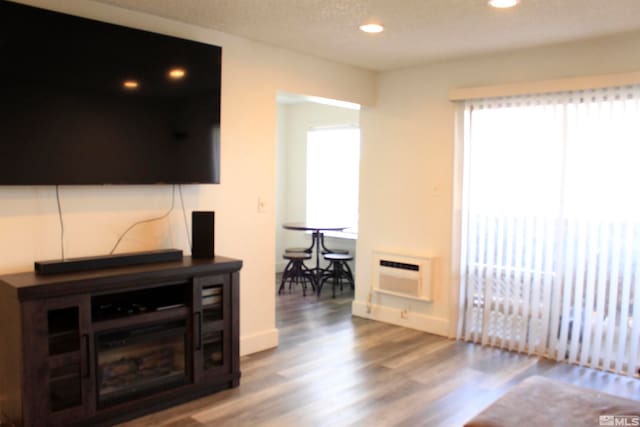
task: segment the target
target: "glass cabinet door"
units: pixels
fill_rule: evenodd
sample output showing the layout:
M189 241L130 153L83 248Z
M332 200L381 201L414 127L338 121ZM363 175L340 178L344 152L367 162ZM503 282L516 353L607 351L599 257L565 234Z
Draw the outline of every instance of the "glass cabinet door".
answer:
M57 426L68 425L74 420L84 417L93 411L92 400L92 370L90 364L90 341L89 337L90 319L90 303L87 297L54 298L41 301L24 302L23 321L28 350L25 355L26 379L25 388L29 389L28 395L33 397L25 402L25 412L36 420L43 418L47 420L47 425Z
M80 328L79 306L47 310L47 323L49 366L49 408L51 412L56 412L82 405L82 375L80 351L81 334Z
M197 323L196 328L196 348L195 355L196 361L195 366L199 368L203 376L224 371L229 368L229 350L228 329L230 314L229 276L224 274L219 276L211 276L195 279L195 296L194 309Z

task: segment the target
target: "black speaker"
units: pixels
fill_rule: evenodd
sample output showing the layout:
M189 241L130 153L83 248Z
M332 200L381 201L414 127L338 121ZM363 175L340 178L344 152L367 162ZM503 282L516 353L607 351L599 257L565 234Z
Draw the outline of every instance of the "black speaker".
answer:
M214 258L215 254L214 247L215 213L212 211L192 211L192 258Z

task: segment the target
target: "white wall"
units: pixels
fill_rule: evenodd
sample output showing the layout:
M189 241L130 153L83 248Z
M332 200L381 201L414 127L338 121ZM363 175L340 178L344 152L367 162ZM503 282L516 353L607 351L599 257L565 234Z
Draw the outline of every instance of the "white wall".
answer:
M306 215L306 161L307 133L309 129L316 127L359 125L359 111L345 108L310 102L282 103L278 105L278 131L279 135L278 144L278 173L279 177L277 190L280 207L276 225L277 229L276 249L275 258L277 271L282 271L286 264L282 258L285 247L308 247L311 241L310 236L300 231L282 230L282 224L286 222L296 222L305 221ZM328 248L347 249L353 254L355 253L355 240L328 237L324 239ZM329 174L332 165L326 165Z
M241 274L241 353L246 354L277 345L278 335L275 326L275 297L273 292L275 233L276 94L277 90L340 99L363 104L373 104L375 90L373 73L273 47L198 27L88 1L60 0L30 0L25 3L114 23L223 46L221 126L221 185L185 186L185 204L188 211L199 209L216 211L216 253L241 259L245 262ZM61 191L66 233L65 239L66 257L107 253L120 233L135 221L164 213L170 204L170 187L103 187L62 187ZM0 192L0 273L32 270L34 260L60 258L59 228L53 187L1 187ZM189 252L180 210L176 210L169 220L147 225L134 230L120 247L119 251L176 247ZM258 213L257 204L259 196L265 201L265 212Z
M564 44L551 47L530 49L404 69L380 74L377 85L377 106L361 110L362 147L361 151L360 236L357 245L356 301L353 306L354 314L374 318L446 335L455 327L454 297L457 280L451 273L452 227L454 131L454 104L448 101L448 89L481 86L640 70L640 32L584 42ZM367 314L366 305L371 277L371 252L378 249L409 254L440 256L440 278L433 303L416 303L392 297L374 297L372 314ZM399 312L405 308L410 312L406 319L402 319Z
M289 180L287 140L288 136L288 111L289 113L288 104L281 103L277 103L277 128L276 151L276 204L275 208L276 220L276 229L275 266L276 272L280 272L284 269L279 265L281 260L281 255L284 251L284 231L281 225L285 222L283 218L288 217L286 213L287 199L287 185Z

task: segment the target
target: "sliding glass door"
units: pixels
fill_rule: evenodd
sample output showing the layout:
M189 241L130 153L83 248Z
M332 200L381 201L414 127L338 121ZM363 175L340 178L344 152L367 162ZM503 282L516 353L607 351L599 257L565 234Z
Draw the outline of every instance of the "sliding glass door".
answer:
M640 335L640 293L636 290L640 276L640 173L640 87L627 87L578 92L467 101L465 107L463 202L461 253L461 313L459 337L467 340L630 374L637 373Z

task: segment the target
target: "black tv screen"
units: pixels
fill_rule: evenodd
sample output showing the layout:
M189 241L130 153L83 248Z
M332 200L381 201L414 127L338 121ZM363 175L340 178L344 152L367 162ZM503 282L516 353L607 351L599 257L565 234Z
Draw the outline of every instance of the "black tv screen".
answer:
M0 185L77 185L100 184L219 183L219 158L221 47L72 16L0 0Z

